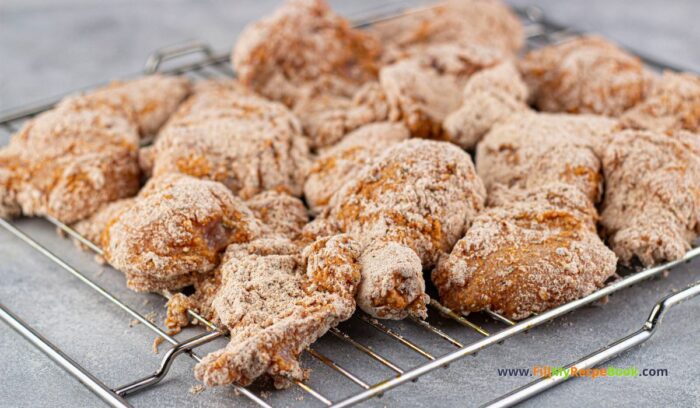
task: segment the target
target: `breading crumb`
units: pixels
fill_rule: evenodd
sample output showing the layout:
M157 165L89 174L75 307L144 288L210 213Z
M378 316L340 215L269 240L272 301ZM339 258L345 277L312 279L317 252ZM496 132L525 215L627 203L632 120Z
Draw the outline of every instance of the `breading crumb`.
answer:
M189 393L193 395L198 395L203 392L206 388L201 384L198 384L191 387L190 386Z
M152 323L155 323L157 316L157 312L153 311L148 313L143 317L147 318L145 319Z
M153 352L154 354L158 354L159 352L159 346L164 340L163 338L159 336L154 339L152 349L153 347Z

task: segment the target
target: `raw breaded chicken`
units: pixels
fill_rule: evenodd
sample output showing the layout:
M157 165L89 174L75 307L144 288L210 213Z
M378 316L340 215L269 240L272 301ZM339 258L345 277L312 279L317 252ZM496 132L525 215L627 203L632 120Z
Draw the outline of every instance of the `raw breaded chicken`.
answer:
M466 149L474 149L484 136L496 123L501 122L516 113L525 112L529 109L526 104L528 93L527 87L522 80L516 67L512 61L505 61L497 65L481 70L469 78L462 92L462 103L460 108L447 116L443 122L443 127L447 135L447 140Z
M327 209L304 229L312 242L315 237L344 233L353 237L361 243L363 252L360 259L362 277L357 296L358 304L365 312L380 318L400 319L410 315L425 317L427 298L422 270L432 268L440 255L450 250L483 205L485 198L485 191L480 179L476 175L470 157L463 151L450 143L412 139L392 146L374 162L366 166L334 195Z
M616 271L617 260L614 253L603 244L596 232L596 210L587 196L573 186L560 183L553 183L526 191L518 189L503 189L490 195L490 206L475 218L466 234L433 273L432 279L437 287L444 305L460 312L472 312L489 310L500 313L511 319L519 320L589 294L603 285Z
M244 89L239 83L232 81L207 81L197 86L194 93L183 105L162 130L153 146L142 150L141 162L146 172L157 176L170 173L179 173L223 183L236 194L246 199L263 191L274 190L300 196L306 171L310 161L307 143L301 132L299 121L284 105L267 100Z
M686 132L676 132L673 136L647 131L627 130L613 135L602 156L602 164L606 179L606 189L601 212L601 224L612 248L625 264L637 258L646 266L681 258L690 247L691 242L700 232L700 135Z
M67 223L72 223L87 217L109 202L135 194L139 186L139 170L137 160L137 152L140 137L156 130L175 109L189 91L189 83L184 78L154 75L127 82L121 82L80 95L67 97L54 108L27 122L0 153L0 216L35 215L49 215Z
M672 133L679 130L684 130L697 133L700 129L700 78L696 75L689 73L676 73L667 71L655 82L649 95L645 100L624 113L621 117L622 123L627 127L638 129L645 129L660 133Z
M628 109L641 102L647 96L653 75L645 69L640 59L628 53L607 40L597 36L583 36L571 39L561 43L544 47L530 52L520 62L520 69L529 88L532 102L541 110L550 112L591 113L612 116L618 116Z
M288 0L270 16L262 19L246 27L239 37L232 54L232 64L241 82L267 97L293 107L301 97L312 98L322 94L351 97L363 83L376 79L378 68L377 60L380 54L380 45L372 35L352 28L347 20L334 13L324 0Z
M368 30L377 36L385 47L383 61L391 62L421 54L432 47L445 44L468 45L474 44L495 48L510 54L516 54L524 43L523 29L519 19L504 3L498 0L450 0L429 6L424 9L407 10L404 16L373 24Z
M616 120L600 116L588 115L554 114L530 112L512 115L502 123L495 126L477 146L476 166L477 171L489 191L500 184L509 187L516 187L527 190L539 187L551 182L559 181L577 186L594 203L599 202L602 192L603 177L598 153L605 143L606 137L619 126Z
M222 253L229 244L248 242L262 235L265 228L246 205L221 183L202 180L179 174L170 174L151 180L129 207L110 222L101 236L105 259L117 269L125 273L128 287L137 291L154 291L178 289L193 283L198 276L208 273L218 265Z
M478 45L470 45L458 46L450 44L434 46L422 54L385 66L380 70L378 83L368 83L355 96L351 102L337 103L324 110L319 110L308 117L306 130L312 140L316 140L316 147L324 147L327 143L338 142L346 133L369 123L381 121L402 122L409 130L412 136L442 140L448 138L443 128L443 122L447 116L458 109L462 102L462 90L470 77L481 70L497 65L505 59L506 55L499 51Z
M291 196L287 194L274 191L265 191L247 200L246 204L257 218L267 226L272 234L276 234L287 238L293 240L297 238L301 232L302 228L309 222L309 216L308 211L304 204L299 198Z
M212 308L216 319L230 331L231 341L225 348L207 355L195 368L195 376L209 386L230 384L247 385L263 374L271 376L277 387L286 387L291 379L304 380L306 375L299 365L299 356L304 349L340 322L351 317L355 309L354 297L360 277L360 267L357 261L359 244L347 236L338 235L316 241L299 254L297 247L288 240L274 239L230 246L220 268L221 286L212 299Z
M319 213L329 202L334 193L340 189L347 181L352 180L363 167L371 162L392 145L408 139L410 135L403 123L379 122L363 126L350 133L339 143L321 152L314 162L308 175L304 187L304 193L307 203L312 211Z

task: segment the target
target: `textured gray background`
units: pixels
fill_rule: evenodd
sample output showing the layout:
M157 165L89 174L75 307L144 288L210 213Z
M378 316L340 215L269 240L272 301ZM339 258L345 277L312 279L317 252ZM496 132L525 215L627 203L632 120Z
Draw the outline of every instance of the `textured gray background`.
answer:
M148 54L157 48L191 39L206 40L218 50L227 50L245 23L273 9L277 0L212 1L176 0L171 1L1 0L0 5L0 110L9 110L49 97L139 71ZM658 298L700 279L700 261L676 268L668 278L649 281L615 295L606 305L589 307L464 360L366 404L370 406L470 406L482 403L530 380L523 378L497 378L496 367L530 367L534 364L566 364L639 327ZM141 325L129 328L131 318L4 231L0 231L0 300L109 385L116 386L153 371L160 357L151 352L152 333ZM696 299L674 309L654 338L641 347L613 361L613 365L670 369L668 378L574 380L524 404L532 407L558 404L634 406L700 406L700 300ZM695 22L700 13L700 1L649 1L597 0L593 1L517 0L514 4L539 4L550 17L580 28L600 32L626 45L692 70L700 70L700 26ZM0 323L0 406L38 407L51 406L101 406L101 402L8 327ZM18 224L98 282L144 313L156 311L162 319L162 301L156 296L134 294L124 288L122 276L112 270L97 266L88 254L77 252L69 241L57 239L45 222L30 220ZM228 387L194 395L187 391L195 382L191 374L191 359L181 358L166 381L157 388L129 398L137 406L249 406ZM323 339L317 348L358 373L369 366L374 369L359 376L371 382L390 374L332 339ZM407 368L421 361L405 349L352 322L343 328ZM334 399L356 390L325 368L305 358L306 365L315 368L311 384ZM267 397L271 403L286 406L320 405L294 389ZM367 1L333 2L344 14L357 17L384 3ZM449 347L417 332L406 322L393 325L408 332L437 355L451 351ZM447 322L443 328L466 342L477 338Z

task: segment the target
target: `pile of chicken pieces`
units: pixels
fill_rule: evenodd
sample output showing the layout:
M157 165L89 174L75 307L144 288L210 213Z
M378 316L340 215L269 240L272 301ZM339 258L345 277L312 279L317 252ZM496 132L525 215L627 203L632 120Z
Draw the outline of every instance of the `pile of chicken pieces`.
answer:
M429 273L443 304L459 312L493 311L520 320L596 291L615 275L618 264L648 266L681 258L700 232L700 77L686 73L648 71L638 59L600 36L575 37L519 56L525 38L517 16L498 0L453 0L358 31L321 0L287 0L275 13L245 28L234 48L231 61L238 78L192 83L183 77L154 75L66 98L53 109L29 121L0 152L0 216L50 216L69 224L104 250L104 259L126 275L128 286L137 291L174 291L194 285L193 295L176 294L169 303L166 325L174 332L189 324L188 310L194 310L231 334L230 345L205 357L195 368L195 376L207 385L247 384L269 375L279 388L306 377L297 360L303 350L333 327L352 316L356 308L381 319L426 318L428 299L424 274ZM154 144L140 148L140 140L153 136Z

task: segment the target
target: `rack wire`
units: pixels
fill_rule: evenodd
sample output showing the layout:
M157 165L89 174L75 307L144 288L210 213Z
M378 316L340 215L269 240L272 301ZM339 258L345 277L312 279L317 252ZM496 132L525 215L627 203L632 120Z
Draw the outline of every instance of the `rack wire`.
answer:
M587 296L516 323L497 313L489 311L482 313L497 324L497 329L488 331L469 315L463 315L446 307L435 300L431 300L429 307L440 315L439 319L449 319L482 338L471 342L458 339L439 328L431 320L409 319L412 324L456 350L438 356L404 334L361 312L356 313L356 320L396 342L422 359L423 363L407 368L374 350L369 346L338 328L332 328L327 336L333 336L340 343L355 349L394 374L375 383L368 382L313 347L306 350L309 356L327 366L360 390L335 401L305 382L294 381L294 385L323 405L331 407L347 407L376 396L407 382L416 380L425 374L484 349L501 343L505 340L644 280L658 275L679 264L700 256L700 248L696 247L687 252L683 258L630 274ZM197 362L201 359L194 349L226 335L225 332L194 311L188 310L189 316L207 330L179 342L164 330L48 249L17 227L14 222L0 219L0 226L72 275L173 346L164 355L160 365L154 373L117 387L111 388L73 360L0 302L0 317L112 407L131 407L126 396L155 386L168 375L171 365L178 356L185 354ZM228 54L217 54L206 44L192 42L180 46L163 49L150 56L146 64L145 73L159 72L188 75L194 79L205 79L236 76L228 66ZM642 329L570 365L581 368L594 366L648 339L653 333L666 310L676 304L700 293L700 282L658 303ZM529 47L535 47L561 40L576 32L549 21L536 8L518 10L525 23ZM534 382L493 400L489 406L510 406L565 381L561 376ZM11 133L17 131L23 122L52 107L56 100L9 113L0 118L0 127ZM47 215L46 220L96 254L101 256L102 250L69 226ZM233 385L238 392L257 406L270 408L269 404L259 395L247 388ZM405 14L395 12L389 15L376 16L356 23L357 27L366 27L378 21L400 17ZM658 69L673 69L670 65L643 56L647 64ZM193 55L198 57L195 61L162 68L180 58ZM162 294L166 299L173 295L167 292Z

